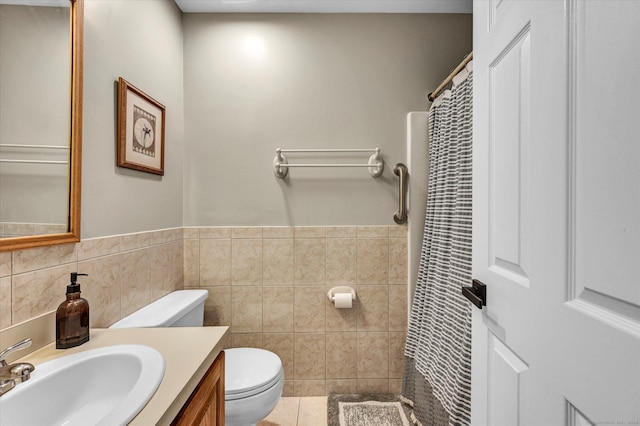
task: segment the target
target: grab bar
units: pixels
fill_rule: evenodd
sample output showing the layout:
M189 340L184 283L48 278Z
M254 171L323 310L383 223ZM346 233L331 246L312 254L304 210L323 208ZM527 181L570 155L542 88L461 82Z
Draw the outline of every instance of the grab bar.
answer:
M372 177L377 177L381 176L384 168L384 162L380 155L380 148L368 149L287 149L277 148L275 157L273 161L273 167L275 176L279 178L285 178L288 173L288 169L294 167L367 167L369 172ZM346 153L373 152L369 159L367 164L339 163L306 163L288 164L288 160L284 153Z
M403 224L407 222L407 215L405 199L406 199L407 181L408 170L405 164L399 163L398 162L395 166L393 171L395 175L399 176L399 211L395 213L393 217L395 222L398 224Z

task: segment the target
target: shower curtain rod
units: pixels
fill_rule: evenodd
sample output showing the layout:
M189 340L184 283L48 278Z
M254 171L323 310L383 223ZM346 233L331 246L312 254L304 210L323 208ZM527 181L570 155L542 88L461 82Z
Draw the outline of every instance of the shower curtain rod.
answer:
M471 52L467 55L466 55L459 65L448 75L445 79L433 92L429 93L427 97L429 101L433 102L440 93L452 80L467 64L467 63L471 61L473 57L473 52Z

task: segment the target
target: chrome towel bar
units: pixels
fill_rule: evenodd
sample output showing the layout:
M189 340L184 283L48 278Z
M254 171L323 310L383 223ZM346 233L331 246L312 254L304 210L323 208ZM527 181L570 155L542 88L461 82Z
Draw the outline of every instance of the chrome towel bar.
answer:
M69 150L69 146L39 145L15 144L0 144L0 148L37 149ZM24 159L10 159L0 158L0 163L17 163L40 164L68 164L68 161L54 160L46 160Z
M0 163L18 163L39 164L69 164L67 163L69 162L60 160L61 161L53 160L29 160L9 159L0 159Z
M38 145L16 144L0 144L0 148L16 148L39 149L55 149L66 150L70 148L67 146L42 145Z
M381 176L384 168L384 162L380 155L380 148L368 149L287 149L277 148L276 155L273 161L273 167L275 176L279 178L283 178L287 176L289 168L294 167L367 167L371 176L376 177ZM283 153L346 153L369 152L374 153L370 156L367 164L339 163L303 163L289 164L287 158Z

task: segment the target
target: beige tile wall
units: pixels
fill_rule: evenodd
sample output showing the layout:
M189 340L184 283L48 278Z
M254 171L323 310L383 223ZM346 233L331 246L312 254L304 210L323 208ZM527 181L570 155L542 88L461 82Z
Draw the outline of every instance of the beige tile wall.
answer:
M90 303L90 322L92 327L106 327L143 306L174 290L183 287L183 228L164 230L85 240L79 243L0 253L0 330L56 309L64 299L70 272L88 273L89 277L80 277L82 294Z
M43 224L30 223L0 222L0 237L9 237L26 236L50 234L67 232L68 226L67 224L53 224L41 223Z
M181 288L204 288L210 291L205 310L205 325L231 325L231 346L261 347L275 352L282 358L285 369L285 396L309 396L356 392L400 392L404 342L407 326L407 229L399 226L357 227L236 227L180 228L84 240L80 243L0 253L0 330L56 309L64 299L69 273L76 271L90 275L81 279L83 296L91 303L91 327L105 327L169 292ZM337 284L356 288L358 298L352 309L336 309L326 298L326 291Z
M261 347L277 353L283 360L285 371L285 396L309 396L356 392L400 392L404 342L407 324L407 228L398 226L359 226L355 227L228 227L184 228L184 283L186 288L203 288L209 291L205 312L206 325L231 325L231 346ZM326 291L335 285L348 285L356 289L359 298L352 309L338 310L327 300Z

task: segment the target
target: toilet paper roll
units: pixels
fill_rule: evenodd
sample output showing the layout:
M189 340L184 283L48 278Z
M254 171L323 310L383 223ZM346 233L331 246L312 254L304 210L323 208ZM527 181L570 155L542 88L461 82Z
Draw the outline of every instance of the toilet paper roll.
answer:
M334 295L334 303L336 308L351 308L352 306L352 294L350 293L338 293Z

